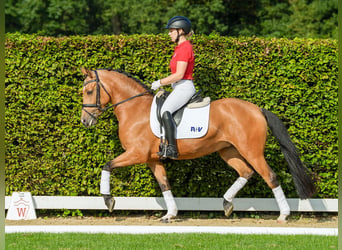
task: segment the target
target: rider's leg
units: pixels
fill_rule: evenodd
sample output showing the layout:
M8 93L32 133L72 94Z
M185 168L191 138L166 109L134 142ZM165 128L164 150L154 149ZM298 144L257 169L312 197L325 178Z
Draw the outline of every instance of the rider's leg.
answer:
M193 82L189 80L182 80L174 85L174 89L167 98L164 103L161 109L163 124L165 136L170 146L165 146L163 152L160 152L161 156L164 157L177 158L176 135L176 126L172 117L172 114L186 104L190 98L194 95L196 91L194 87ZM170 152L168 154L168 147Z
M162 117L163 125L165 132L165 136L168 144L164 152L162 152L163 154L162 156L166 158L169 158L174 159L178 158L178 153L177 149L175 136L176 132L176 126L172 116L170 112L169 111L165 111L167 112L164 112Z

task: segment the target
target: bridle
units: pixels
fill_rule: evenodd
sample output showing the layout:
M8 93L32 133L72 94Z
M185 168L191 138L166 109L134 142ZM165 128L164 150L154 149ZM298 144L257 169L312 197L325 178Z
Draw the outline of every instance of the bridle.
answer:
M112 99L111 96L102 83L99 78L97 70L94 70L95 75L95 79L90 80L84 83L83 86L84 87L90 83L95 82L96 82L96 104L82 104L82 110L83 110L94 119L98 119L91 113L87 110L84 108L97 108L99 111L104 112L107 110L117 106L123 103L133 99L144 95L147 93L154 93L150 90L147 90L141 93L114 104L106 107L102 108L100 100L100 88L104 88L103 89L108 96L109 96L110 100Z

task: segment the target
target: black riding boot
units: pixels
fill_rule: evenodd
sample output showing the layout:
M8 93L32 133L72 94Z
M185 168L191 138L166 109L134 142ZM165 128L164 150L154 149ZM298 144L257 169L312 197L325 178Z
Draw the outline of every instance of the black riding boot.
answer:
M165 136L167 141L167 145L166 146L163 150L161 157L164 158L169 158L174 159L178 158L178 154L175 136L176 130L176 126L172 116L170 112L167 111L163 113L162 118L163 125L165 132Z

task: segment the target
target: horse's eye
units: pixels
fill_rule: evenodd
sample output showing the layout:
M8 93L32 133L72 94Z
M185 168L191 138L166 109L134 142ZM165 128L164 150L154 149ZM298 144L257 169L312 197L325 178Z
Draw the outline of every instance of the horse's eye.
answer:
M88 92L87 90L87 95L91 95L93 92L93 90L89 90Z

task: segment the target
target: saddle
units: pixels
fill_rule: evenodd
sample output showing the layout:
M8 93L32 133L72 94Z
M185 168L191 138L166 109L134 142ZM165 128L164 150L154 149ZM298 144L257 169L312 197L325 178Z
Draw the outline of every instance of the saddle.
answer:
M200 103L204 100L201 95L202 90L200 90L194 94L190 99L188 102L175 112L172 114L173 118L176 124L176 126L178 126L181 120L184 112L185 106L186 108L189 104ZM170 92L167 91L163 89L161 89L156 95L156 101L157 109L156 107L157 118L160 124L162 124L162 120L161 115L162 117L161 110L162 106L166 99L170 93Z
M201 90L200 92L195 93L188 103L186 104L172 115L177 127L176 135L176 139L181 139L198 138L202 137L207 133L208 129L209 122L210 104L210 97L201 98ZM162 128L161 108L164 102L170 93L164 90L160 90L154 97L154 99L152 102L150 114L150 128L154 135L160 138L163 133Z

